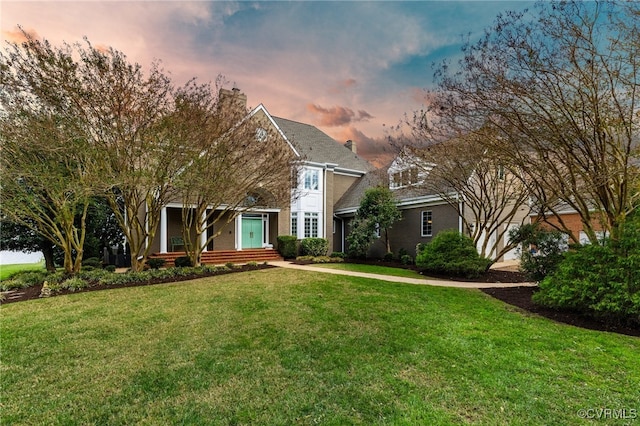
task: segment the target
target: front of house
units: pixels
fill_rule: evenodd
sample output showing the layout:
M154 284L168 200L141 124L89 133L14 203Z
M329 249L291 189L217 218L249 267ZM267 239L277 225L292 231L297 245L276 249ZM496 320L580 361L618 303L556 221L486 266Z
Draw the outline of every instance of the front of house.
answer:
M358 156L355 144L350 141L342 145L314 126L271 115L262 104L252 110L249 116L260 123L256 137L261 130L278 136L283 144L287 144L301 162L296 183L292 184L291 201L286 205L273 205L267 201L253 203L251 208L228 212L208 230L208 235L201 235L203 244L212 233L218 234L204 251L244 251L276 248L278 235L292 235L301 239L311 237L326 238L329 243L329 252L348 252L346 238L351 230L351 224L366 190L379 185L389 185L403 218L393 226L390 233L390 244L395 255L403 251L414 257L418 243L427 243L441 231L453 229L469 233L463 226L463 219L455 208L439 195L426 192L419 183L428 177L428 171L417 171L398 157L386 172L377 171L370 163ZM166 204L162 209L159 229L151 245L152 253L161 254L182 252L184 248L181 240L183 203L178 201ZM369 253L372 258L385 256L386 248L382 241L375 241ZM255 199L268 200L268 196L256 194ZM246 104L246 96L240 94L240 98Z
M373 166L356 154L354 145L342 145L315 127L310 125L270 115L262 104L252 110L250 114L251 119L257 120L267 133L276 135L302 160L297 182L291 190L291 202L287 205L270 205L266 203L257 203L251 208L243 208L241 212L231 212L211 226L207 235L201 235L203 244L212 233L219 234L206 246L206 251L269 249L276 247L278 235L293 235L299 238L314 237L327 238L330 243L330 252L340 248L333 245L334 219L334 206L346 191L369 172L373 170ZM163 254L185 250L182 241L182 202L176 201L163 206L158 233L150 244L152 253ZM246 102L246 95L240 98Z

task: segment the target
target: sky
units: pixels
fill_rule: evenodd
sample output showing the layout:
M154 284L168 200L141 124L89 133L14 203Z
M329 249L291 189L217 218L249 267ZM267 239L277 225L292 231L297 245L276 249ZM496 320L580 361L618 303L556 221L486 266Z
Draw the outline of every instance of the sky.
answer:
M85 36L95 46L109 46L125 53L131 62L137 62L147 69L154 60L159 60L178 86L195 77L201 83L214 82L219 74L228 81L226 88L236 87L246 94L250 108L263 104L271 115L314 125L341 143L351 139L356 142L359 154L380 166L388 161L394 153L387 140L390 130L401 122L404 115L419 109L425 102L424 89L433 86L433 64L448 60L455 63L460 56L460 48L466 37L476 41L501 11L525 9L533 3L521 1L422 1L400 2L372 1L294 1L229 2L225 1L13 1L1 0L0 5L2 42L20 42L19 25L27 31L56 45L81 41Z

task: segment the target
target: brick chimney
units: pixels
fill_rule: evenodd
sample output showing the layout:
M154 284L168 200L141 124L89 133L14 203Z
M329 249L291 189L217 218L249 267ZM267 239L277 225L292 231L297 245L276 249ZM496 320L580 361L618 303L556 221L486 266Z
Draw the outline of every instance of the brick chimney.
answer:
M347 140L349 141L346 141L345 146L346 147L351 150L354 154L357 154L357 147L355 142L351 140Z
M228 109L236 113L245 114L247 106L247 96L243 93L237 88L235 87L231 90L221 88L219 92L219 104L220 108L224 109Z

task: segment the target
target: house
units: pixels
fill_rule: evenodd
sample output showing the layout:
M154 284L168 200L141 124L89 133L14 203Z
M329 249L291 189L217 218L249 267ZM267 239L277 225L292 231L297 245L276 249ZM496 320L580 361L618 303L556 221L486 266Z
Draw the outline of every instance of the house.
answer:
M274 251L278 235L293 235L301 239L309 237L327 238L330 252L348 250L346 239L351 230L351 224L366 189L380 185L389 185L403 218L393 226L389 234L391 247L395 254L403 250L413 256L418 243L427 243L441 231L453 229L470 235L475 224L464 208L465 199L460 198L459 205L455 206L441 194L428 191L422 183L429 178L429 171L437 165L427 164L416 168L416 162L404 153L396 158L386 171L380 171L357 154L356 144L350 141L343 145L312 125L271 115L264 105L260 104L250 112L248 118L259 124L255 138L268 134L277 135L283 146L287 146L300 161L296 182L292 184L290 202L279 205L255 200L268 200L268 194L255 193L250 195L254 201L250 207L224 213L228 217L208 231L218 234L206 248L208 253L256 250ZM153 253L170 258L178 256L184 249L181 239L183 224L182 220L183 202L178 200L166 204L162 210L159 230L151 243ZM246 109L246 96L237 90L227 92L223 89L220 97L231 97L234 105ZM383 257L387 249L382 242L375 242L371 248L370 257ZM494 229L488 239L504 235L504 229ZM506 239L497 243L498 250L506 243ZM203 252L203 262L211 262L206 257ZM203 245L208 235L202 235Z

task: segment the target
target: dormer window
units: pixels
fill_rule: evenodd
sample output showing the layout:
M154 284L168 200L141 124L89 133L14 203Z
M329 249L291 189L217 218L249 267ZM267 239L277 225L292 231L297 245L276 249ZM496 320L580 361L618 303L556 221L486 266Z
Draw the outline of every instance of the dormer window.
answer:
M419 183L419 172L417 167L413 167L408 169L397 171L391 174L390 185L391 189L395 189L417 184Z

